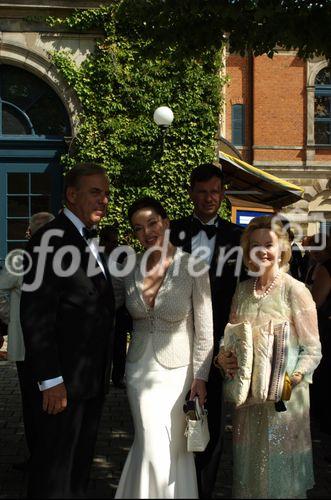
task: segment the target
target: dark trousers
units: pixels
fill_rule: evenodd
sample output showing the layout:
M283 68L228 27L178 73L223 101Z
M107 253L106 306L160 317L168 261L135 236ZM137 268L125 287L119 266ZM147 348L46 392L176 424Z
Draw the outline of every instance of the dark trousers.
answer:
M94 450L104 397L102 396L85 400L69 401L66 410L56 415L50 415L42 410L42 399L40 394L39 401L39 406L37 410L38 418L38 438L32 454L29 467L27 498L85 498L93 458Z
M37 439L37 431L32 402L40 397L37 382L33 378L30 372L27 364L23 361L18 361L16 364L21 393L22 407L22 412L25 434L26 441L29 453L30 456Z
M207 385L207 397L208 423L210 435L210 440L205 451L195 453L195 461L199 493L199 498L204 499L212 498L212 494L215 483L224 442L224 433L225 421L222 385L223 380L218 369L212 364Z

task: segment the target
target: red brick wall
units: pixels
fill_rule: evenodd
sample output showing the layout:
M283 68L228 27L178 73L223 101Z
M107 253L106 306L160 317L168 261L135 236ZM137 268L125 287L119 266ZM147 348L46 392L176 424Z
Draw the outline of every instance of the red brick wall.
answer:
M226 88L226 118L225 137L232 143L232 134L231 111L233 104L245 104L245 148L238 148L244 159L249 162L260 161L306 161L307 107L306 74L307 66L305 61L290 53L280 53L271 59L266 56L259 56L252 60L248 57L242 57L238 55L228 55L226 65L229 82ZM331 149L316 148L315 161L331 161ZM277 145L281 149L272 149ZM293 145L298 149L290 149ZM264 148L257 149L251 146Z
M305 62L294 56L276 55L273 59L263 56L254 59L254 145L283 146L304 146L306 139L306 103L305 80ZM293 159L293 154L289 151L289 156Z

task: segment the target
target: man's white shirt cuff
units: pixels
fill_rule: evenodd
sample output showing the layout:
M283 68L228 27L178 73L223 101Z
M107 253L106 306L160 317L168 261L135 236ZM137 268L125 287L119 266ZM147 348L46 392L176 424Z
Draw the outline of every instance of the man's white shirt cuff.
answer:
M62 376L60 376L52 379L48 379L39 383L38 381L38 386L40 391L44 391L45 390L53 387L62 383L63 383L63 379Z

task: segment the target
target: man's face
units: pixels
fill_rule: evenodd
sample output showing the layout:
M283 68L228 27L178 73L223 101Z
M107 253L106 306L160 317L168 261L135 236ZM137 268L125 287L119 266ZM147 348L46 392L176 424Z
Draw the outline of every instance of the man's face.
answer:
M84 176L80 178L79 183L77 187L71 187L67 189L67 207L84 223L87 228L99 223L104 215L105 217L107 205L109 201L109 181L105 174L94 174L92 175Z
M216 216L223 198L223 192L221 180L217 177L213 177L207 181L196 182L190 192L190 196L194 206L194 213L202 222L207 222Z

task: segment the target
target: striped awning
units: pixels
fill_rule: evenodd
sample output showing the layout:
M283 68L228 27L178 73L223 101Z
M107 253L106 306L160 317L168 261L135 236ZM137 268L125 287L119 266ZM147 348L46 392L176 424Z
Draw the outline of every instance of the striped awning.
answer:
M233 199L245 200L251 202L270 206L276 208L281 208L302 199L304 189L247 163L242 160L221 151L219 153L219 161L222 167L226 183L228 186L226 193Z

